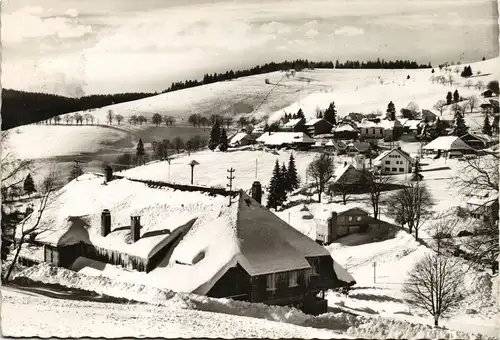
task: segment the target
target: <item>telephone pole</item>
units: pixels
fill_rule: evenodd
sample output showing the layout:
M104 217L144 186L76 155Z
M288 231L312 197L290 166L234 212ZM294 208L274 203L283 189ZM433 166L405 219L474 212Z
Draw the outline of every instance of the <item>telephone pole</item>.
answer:
M376 262L373 262L373 281L375 285L376 282Z
M231 194L232 190L232 183L234 178L233 173L236 171L231 167L227 172L229 173L229 176L227 176L228 181L229 179L229 184L227 185L229 188L230 193L229 194L229 206L230 206L232 202L232 198Z

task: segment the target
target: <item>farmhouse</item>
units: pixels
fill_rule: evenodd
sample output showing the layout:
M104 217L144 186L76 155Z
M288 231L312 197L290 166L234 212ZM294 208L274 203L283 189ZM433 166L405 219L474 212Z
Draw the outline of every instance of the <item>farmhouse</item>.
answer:
M424 109L422 110L422 114L421 116L422 120L429 122L432 122L436 120L437 119L437 115L433 112L430 110Z
M313 119L305 123L306 131L306 133L312 136L326 134L330 133L332 128L332 124L324 119L320 118L316 118L318 119Z
M455 136L440 136L429 143L422 148L423 151L427 153L430 152L436 152L439 156L442 152L448 157L456 152L460 153L473 151L473 149L469 146L461 139Z
M269 132L265 133L257 139L257 142L265 145L271 147L283 147L287 146L304 147L310 147L315 144L315 140L302 132Z
M334 153L336 155L340 155L345 153L347 146L341 141L339 141L333 140L332 139L325 143L324 148L326 151Z
M360 139L379 139L383 138L384 140L389 141L397 140L403 133L403 125L397 120L392 121L387 119L383 119L378 123L372 122L365 119L362 123L358 124L358 128L360 133Z
M344 285L354 284L354 279L334 261L327 250L289 225L260 204L262 195L260 183L254 182L250 196L243 192L229 192L222 189L175 185L167 183L123 179L115 179L103 185L103 177L87 174L68 184L46 210L41 223L49 232L36 236L36 241L44 245L44 261L75 270L87 269L106 276L110 269L115 273L123 267L128 269L127 278L136 278L137 282L180 292L187 292L214 297L227 297L239 300L279 305L293 305L307 313L316 314L327 312L326 300L317 297L318 293Z
M489 89L485 91L481 94L484 98L489 98L495 96L495 94L492 90Z
M485 221L497 221L499 216L499 198L497 193L483 192L478 192L470 197L468 201L466 202L469 213L471 217Z
M488 103L484 103L480 105L481 111L481 113L491 115L500 113L499 112L499 107L497 103L495 106L495 101L491 101Z
M409 155L399 147L391 150L387 150L382 153L374 160L373 164L380 169L381 173L386 174L396 174L409 173L412 171L412 167L415 162Z
M360 154L367 155L371 154L371 147L370 143L364 142L352 142L346 145L346 152L349 156L353 157Z
M336 169L332 179L332 183L336 184L349 185L353 185L358 183L361 181L362 175L358 169L352 165L345 162L344 165Z
M495 144L495 142L499 142L498 141L497 139L490 136L484 134L474 133L468 133L464 135L459 138L464 141L467 145L474 149L478 150L482 149L487 148Z
M250 135L245 132L239 132L232 136L229 143L229 146L234 147L244 146L247 145L251 144L254 139Z
M305 132L306 128L305 127L305 119L303 118L299 118L290 120L285 124L284 124L281 130L283 131L290 132Z
M393 224L371 217L365 210L355 207L338 206L336 210L331 212L326 224L318 225L316 232L316 239L318 243L329 244L345 236L353 234L361 234L367 242L372 241L380 241L392 237L400 227Z
M339 140L354 140L358 138L359 133L358 129L354 127L350 124L345 123L339 125L332 130L333 132L334 139Z

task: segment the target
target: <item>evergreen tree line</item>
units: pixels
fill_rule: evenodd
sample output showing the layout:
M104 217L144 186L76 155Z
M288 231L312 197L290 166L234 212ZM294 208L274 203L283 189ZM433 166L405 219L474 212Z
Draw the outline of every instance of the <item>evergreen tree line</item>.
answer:
M267 208L274 208L275 210L280 206L282 206L287 199L287 193L297 189L299 185L299 181L293 154L291 154L289 160L288 169L283 162L281 168L278 160L276 160L272 175L268 189Z
M375 61L359 62L361 61L353 61L339 62L338 60L334 63L331 61L321 61L317 62L300 59L291 61L275 62L267 63L253 67L249 69L234 71L232 70L221 73L205 74L202 80L189 80L177 82L173 82L170 87L161 92L165 93L183 89L190 88L207 84L249 76L279 71L286 71L291 70L300 71L306 69L331 69L335 68L344 69L408 69L431 68L431 64L426 65L420 64L414 61L405 60L387 61L378 59Z
M158 93L127 93L115 94L93 95L86 96L79 98L71 98L58 95L21 91L9 89L2 89L2 104L1 109L2 123L1 130L7 130L18 126L40 122L68 112L82 111L114 104L136 100L155 95Z

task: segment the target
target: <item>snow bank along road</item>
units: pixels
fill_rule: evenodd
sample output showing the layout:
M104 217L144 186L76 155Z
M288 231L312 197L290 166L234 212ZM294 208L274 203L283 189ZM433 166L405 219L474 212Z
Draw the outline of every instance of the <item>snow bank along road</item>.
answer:
M349 338L348 336L331 331L299 326L253 318L192 310L147 305L129 304L118 304L48 298L34 295L12 288L2 288L2 332L3 336L74 337L92 336L97 337L165 337L169 338L180 337L219 337L230 338L234 337L269 338Z

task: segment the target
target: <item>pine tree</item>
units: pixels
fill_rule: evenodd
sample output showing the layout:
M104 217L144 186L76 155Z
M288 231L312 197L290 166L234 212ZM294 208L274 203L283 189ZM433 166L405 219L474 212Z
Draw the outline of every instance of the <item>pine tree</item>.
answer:
M287 192L289 189L289 184L287 176L287 169L285 165L285 163L283 163L280 172L280 200L281 202L285 202L287 198Z
M433 68L431 72L433 75L435 72L435 70Z
M297 113L296 116L298 118L305 118L304 114L301 108L300 108Z
M337 124L336 119L337 109L336 111L335 103L333 102L331 102L328 107L324 112L323 115L323 119L324 119L330 123L330 124L335 125Z
M218 121L215 121L215 122L210 133L210 138L208 144L209 149L213 151L214 150L216 149L219 144L220 140L221 132L220 125Z
M298 188L299 184L298 178L297 171L293 154L291 154L289 160L287 172L287 179L290 191Z
M421 174L421 165L419 160L418 157L415 161L415 163L413 169L412 181L417 181L421 180L423 176Z
M455 90L455 92L453 94L453 100L454 102L458 102L460 101L460 97L458 91L459 90Z
M280 199L280 176L281 178L280 171L280 167L278 161L277 159L274 167L272 176L270 181L268 193L267 203L266 207L269 208L273 208L276 210L279 204L280 205L281 204Z
M219 144L219 150L224 152L227 151L228 147L228 138L225 129L222 129Z
M446 99L446 101L448 105L452 103L453 96L450 90L447 94Z
M484 124L482 130L483 133L489 136L493 135L492 134L492 126L490 124L489 118L487 115L484 120Z
M455 120L452 135L459 137L460 137L468 133L468 128L465 123L465 121L461 112L457 111L455 114Z
M29 196L36 191L35 185L32 177L31 174L28 174L24 182L24 190Z
M136 148L136 155L137 157L141 157L145 156L145 150L142 139L139 139L139 141Z
M395 106L393 102L391 100L389 104L388 103L387 113L391 120L393 121L397 118L395 117L396 111Z

